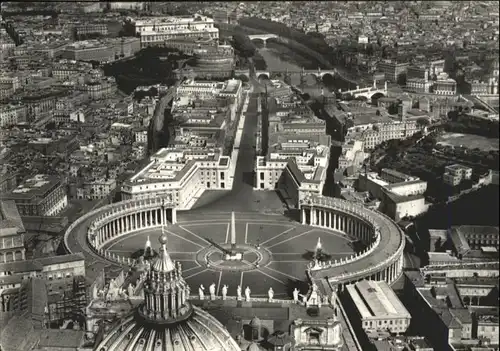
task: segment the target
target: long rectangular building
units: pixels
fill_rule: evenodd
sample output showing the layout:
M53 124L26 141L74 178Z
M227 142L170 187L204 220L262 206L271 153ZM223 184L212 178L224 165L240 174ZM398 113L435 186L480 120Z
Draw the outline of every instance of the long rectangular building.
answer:
M310 194L322 194L329 163L330 151L330 136L325 135L309 134L275 133L269 137L269 148L267 156L258 156L255 165L255 171L256 175L254 189L259 190L269 190L278 189L286 200L293 206L298 206L300 201Z
M5 289L18 288L21 286L23 281L36 277L51 281L79 276L85 276L85 256L81 253L62 255L58 256L39 258L35 259L4 263L0 263L0 292Z
M180 209L189 209L203 192L207 189L232 189L233 176L230 170L235 168L231 166L231 159L227 156L223 156L218 148L210 149L188 149L182 150L163 148L151 157L149 164L123 184L121 191L123 199L157 196L163 196L170 197Z
M151 17L136 19L130 18L126 21L134 27L135 35L140 37L142 48L149 46L163 46L166 41L192 38L200 38L218 40L219 36L219 29L214 27L214 19L201 15L193 15L195 16L177 17L170 16L156 17Z
M3 195L3 200L14 200L21 216L54 216L63 210L67 205L67 195L63 184L59 178L55 176L40 174L26 180L15 189L8 193Z
M385 281L372 281L364 280L355 284L347 286L347 293L351 301L354 305L364 331L376 331L387 330L393 333L404 333L410 325L411 315L403 305L394 292Z

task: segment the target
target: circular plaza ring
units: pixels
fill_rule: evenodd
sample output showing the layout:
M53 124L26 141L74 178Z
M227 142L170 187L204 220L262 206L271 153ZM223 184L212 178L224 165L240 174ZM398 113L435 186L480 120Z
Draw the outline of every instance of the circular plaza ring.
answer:
M205 266L212 269L239 272L251 271L257 268L265 266L271 261L272 254L266 248L260 247L258 248L254 246L245 244L238 244L233 251L241 253L241 259L237 260L231 260L225 259L225 253L214 247L209 247L199 251L196 256L196 262L201 266ZM232 248L230 244L222 244L221 247L231 252Z

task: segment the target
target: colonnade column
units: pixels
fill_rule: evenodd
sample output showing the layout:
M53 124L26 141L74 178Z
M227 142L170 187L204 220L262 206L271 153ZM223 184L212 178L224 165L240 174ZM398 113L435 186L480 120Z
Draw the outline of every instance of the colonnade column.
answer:
M177 218L176 209L174 208L172 208L172 224L176 224L177 222Z
M302 207L301 210L301 222L303 225L306 224L306 213L304 207Z

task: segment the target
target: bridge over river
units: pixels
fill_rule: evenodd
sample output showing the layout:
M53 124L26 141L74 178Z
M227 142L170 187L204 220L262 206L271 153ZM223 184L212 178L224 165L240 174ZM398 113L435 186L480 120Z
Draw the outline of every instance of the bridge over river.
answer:
M260 54L264 59L267 65L267 70L255 70L255 78L281 79L290 84L298 86L303 84L311 78L317 83L327 83L328 88L333 88L332 83L334 78L340 79L348 83L349 89L354 89L360 84L359 80L354 79L349 73L340 68L325 69L320 67L316 69L305 69L294 62L292 58L288 59L285 55L280 56L276 49L265 47L258 49ZM259 37L254 39L261 39L261 37L265 37L270 40L276 38L276 36L267 35L254 35L248 37ZM250 73L246 71L241 71L240 74L244 74L250 77Z

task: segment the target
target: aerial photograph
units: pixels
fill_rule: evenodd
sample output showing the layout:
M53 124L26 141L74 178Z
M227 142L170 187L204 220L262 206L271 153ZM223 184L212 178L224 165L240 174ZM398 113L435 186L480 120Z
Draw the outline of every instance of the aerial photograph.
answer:
M105 1L46 1L0 1L0 351L500 351L499 171L499 1L491 1Z

